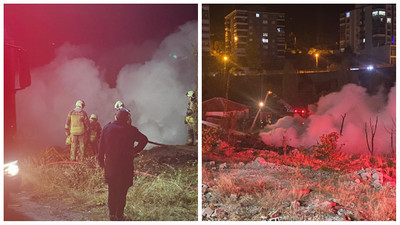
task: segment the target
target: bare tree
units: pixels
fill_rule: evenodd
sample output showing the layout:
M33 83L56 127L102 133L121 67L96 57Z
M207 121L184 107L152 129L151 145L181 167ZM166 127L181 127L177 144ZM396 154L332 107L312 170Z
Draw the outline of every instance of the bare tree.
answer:
M394 118L390 118L392 119L392 126L389 130L385 125L384 128L390 135L391 143L391 147L392 155L395 156L395 146L394 142L396 133L396 122Z
M376 121L374 125L373 125L370 117L370 122L369 124L371 132L371 145L370 147L368 135L367 122L365 122L365 132L367 145L369 152L370 152L372 156L374 152L374 139L376 132L378 121L378 116L376 116Z
M341 115L342 119L341 127L340 132L340 136L342 136L343 132L344 121L347 114L346 113L343 115Z

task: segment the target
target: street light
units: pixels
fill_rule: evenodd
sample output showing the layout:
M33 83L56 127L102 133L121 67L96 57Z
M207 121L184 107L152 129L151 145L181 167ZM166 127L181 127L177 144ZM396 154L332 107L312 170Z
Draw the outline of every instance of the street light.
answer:
M226 75L226 64L229 59L228 56L224 55L223 57L224 65L224 78ZM225 98L228 99L229 85L229 72L227 75L227 82L226 89Z
M315 54L316 60L316 69L318 69L318 60L319 54L317 53Z
M255 123L255 122L259 115L263 107L266 103L269 95L273 93L270 91L268 91L263 102L259 102L259 108L255 117L249 131L251 132L253 130Z

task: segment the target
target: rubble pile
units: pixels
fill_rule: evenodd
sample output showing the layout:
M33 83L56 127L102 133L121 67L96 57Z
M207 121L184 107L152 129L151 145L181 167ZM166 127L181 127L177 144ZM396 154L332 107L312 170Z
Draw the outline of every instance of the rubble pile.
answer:
M367 169L362 168L362 169L356 172L358 178L354 181L357 183L361 183L368 184L378 190L380 190L381 189L383 185L387 184L388 185L395 185L396 181L394 178L389 177L389 176L382 173L382 169L367 168Z
M240 161L212 161L203 163L203 168L212 174L209 180L203 180L202 189L202 216L205 221L332 221L355 221L372 220L368 214L364 212L363 207L358 199L370 197L365 195L356 197L353 202L339 192L350 192L357 196L356 190L367 188L375 189L372 193L379 193L388 184L391 191L395 185L395 179L385 174L385 169L375 169L371 167L351 172L332 170L315 169L314 167L295 167L283 164L279 159L279 155L264 151L270 157L256 157L251 161L246 160ZM233 184L234 188L232 193L221 193L221 177L231 180L229 184ZM249 187L258 185L259 189L255 191ZM326 180L332 183L325 185ZM393 220L390 216L384 219ZM272 199L263 196L273 196ZM389 199L394 196L385 196ZM331 185L325 190L326 185ZM329 190L337 190L332 192Z

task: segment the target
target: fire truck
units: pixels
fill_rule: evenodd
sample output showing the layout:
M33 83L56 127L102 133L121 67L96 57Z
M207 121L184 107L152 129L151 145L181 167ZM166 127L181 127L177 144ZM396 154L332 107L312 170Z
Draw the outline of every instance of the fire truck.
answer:
M289 104L281 98L275 93L269 91L266 98L267 101L264 105L264 102L260 102L260 114L259 118L261 126L262 127L273 124L279 119L286 116L301 117L299 118L306 119L311 113L307 107L299 106L293 106Z
M17 125L16 110L16 95L17 91L21 90L31 85L31 77L27 54L27 51L21 47L5 42L4 45L4 162L3 166L4 174L4 193L5 205L6 207L9 198L10 192L18 191L21 181L19 174L18 159L19 155L18 148L18 143L16 140Z

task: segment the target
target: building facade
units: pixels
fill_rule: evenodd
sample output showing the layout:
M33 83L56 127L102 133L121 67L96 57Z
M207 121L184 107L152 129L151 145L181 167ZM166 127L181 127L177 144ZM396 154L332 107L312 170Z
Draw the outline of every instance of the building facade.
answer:
M280 13L262 12L243 10L234 10L225 17L225 52L229 55L230 59L234 63L240 67L248 69L267 69L271 65L276 65L277 62L283 62L285 58L285 13Z
M375 5L357 5L356 9L340 14L340 51L344 53L346 49L372 62L384 64L390 64L395 65L396 61L396 4L377 4Z
M202 4L202 48L203 54L210 54L210 14L209 5Z

